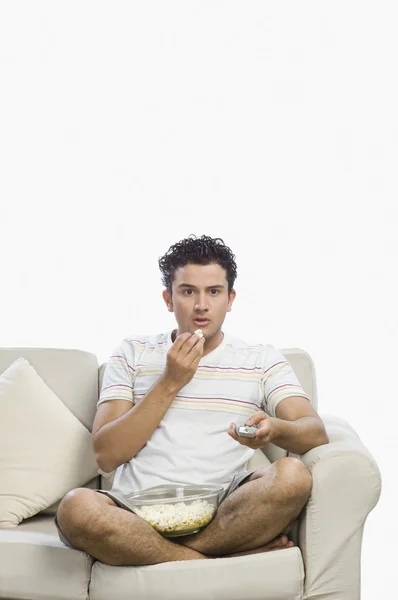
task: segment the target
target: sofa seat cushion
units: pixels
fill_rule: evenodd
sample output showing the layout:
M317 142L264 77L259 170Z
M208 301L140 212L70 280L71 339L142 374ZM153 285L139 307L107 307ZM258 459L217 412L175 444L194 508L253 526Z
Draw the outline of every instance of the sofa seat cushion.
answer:
M15 599L44 600L87 600L93 559L91 556L83 552L67 547L60 541L53 516L37 515L20 523L15 529L0 529L0 598Z
M300 548L294 547L287 549L237 557L202 560L178 561L139 567L124 567L110 566L96 560L93 565L90 587L90 600L205 600L301 600L303 591L304 571Z

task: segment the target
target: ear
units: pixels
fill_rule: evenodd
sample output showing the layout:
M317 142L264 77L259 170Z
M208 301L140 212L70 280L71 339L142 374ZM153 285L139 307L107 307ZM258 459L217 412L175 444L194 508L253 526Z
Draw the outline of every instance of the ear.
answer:
M174 312L174 311L171 294L170 293L168 290L164 290L162 293L163 298L169 311L170 312Z
M236 295L236 291L233 289L232 289L229 295L228 305L227 308L227 312L230 312L232 308L232 305L235 299Z

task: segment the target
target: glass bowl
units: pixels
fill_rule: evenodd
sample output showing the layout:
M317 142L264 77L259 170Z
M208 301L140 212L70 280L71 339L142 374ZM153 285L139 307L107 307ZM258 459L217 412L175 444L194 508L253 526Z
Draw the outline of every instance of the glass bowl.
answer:
M131 494L126 497L128 505L133 512L148 522L160 533L165 537L174 537L193 534L198 532L204 527L210 523L216 513L221 496L224 490L222 486L214 485L169 484L157 486Z

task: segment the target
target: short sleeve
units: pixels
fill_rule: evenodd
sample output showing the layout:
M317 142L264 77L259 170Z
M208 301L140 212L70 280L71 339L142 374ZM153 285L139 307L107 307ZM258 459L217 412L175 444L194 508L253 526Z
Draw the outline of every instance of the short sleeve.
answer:
M128 340L124 340L113 352L107 363L103 377L101 392L96 406L105 401L114 400L126 400L135 404L133 390L134 390L135 364L134 347Z
M309 396L305 393L292 367L281 352L272 346L268 346L267 352L263 366L262 389L262 396L263 408L271 417L276 417L276 408L280 401L291 396L301 396L310 400Z

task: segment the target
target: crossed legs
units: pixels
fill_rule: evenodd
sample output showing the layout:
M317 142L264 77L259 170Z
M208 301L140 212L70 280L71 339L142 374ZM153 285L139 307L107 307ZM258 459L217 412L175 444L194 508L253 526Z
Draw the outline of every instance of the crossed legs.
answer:
M293 523L308 500L312 485L312 476L300 459L285 457L268 467L257 470L244 484L233 492L221 503L215 516L208 526L196 534L176 538L173 542L163 537L148 523L133 513L119 507L107 496L85 488L78 488L67 493L60 504L57 514L58 524L65 536L75 548L86 552L102 562L112 565L145 565L178 560L206 559L271 549L279 546L286 547L284 542L269 544Z

